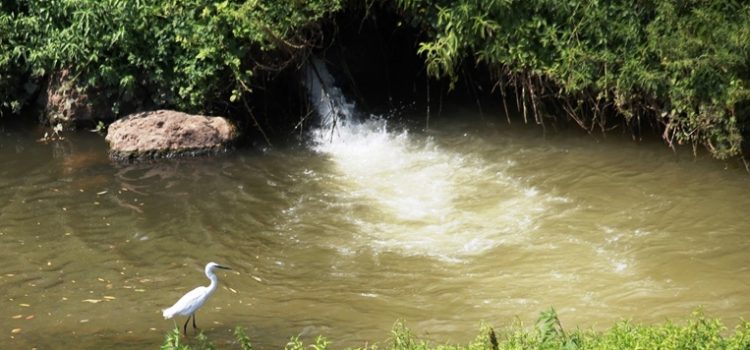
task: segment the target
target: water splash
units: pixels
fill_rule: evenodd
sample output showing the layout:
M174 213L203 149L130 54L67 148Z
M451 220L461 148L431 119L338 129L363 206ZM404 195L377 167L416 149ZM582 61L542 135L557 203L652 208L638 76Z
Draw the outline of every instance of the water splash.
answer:
M307 84L310 100L321 117L320 126L311 131L311 149L329 156L339 174L337 188L342 201L369 208L366 212L352 210L344 213L357 228L354 245L364 245L379 252L387 251L401 254L429 256L452 262L461 261L464 257L480 255L500 245L519 244L527 239L550 200L533 188L525 186L505 172L512 162L487 162L475 156L455 153L441 148L432 138L411 134L405 130L390 130L385 119L375 116L359 122L355 115L355 107L335 85L335 81L322 61L314 60L307 67ZM353 248L337 246L343 253L350 254ZM491 183L493 188L487 188L486 183Z
M329 72L324 62L316 58L312 58L306 66L306 79L305 81L310 101L315 108L320 118L320 127L313 132L322 132L321 137L327 131L334 132L337 127L347 127L353 119L355 114L355 105L348 101L340 89L336 86L334 78Z

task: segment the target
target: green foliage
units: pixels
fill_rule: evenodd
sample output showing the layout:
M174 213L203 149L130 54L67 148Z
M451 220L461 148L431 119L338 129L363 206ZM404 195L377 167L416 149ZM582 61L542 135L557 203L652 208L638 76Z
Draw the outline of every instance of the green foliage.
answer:
M564 350L619 350L623 349L704 350L738 350L750 348L750 323L744 321L737 326L733 334L727 335L726 329L720 321L708 318L700 311L694 312L692 316L681 324L669 322L659 325L639 325L626 321L618 322L609 329L602 332L583 330L565 331L555 311L551 309L541 313L534 328L526 328L519 325L509 328L498 337L493 329L484 324L481 328L479 334L475 339L466 345L435 344L419 339L401 322L396 322L392 329L390 338L382 348L389 350ZM214 349L213 345L205 338L198 338L194 347L179 343L180 331L176 328L169 332L162 346L162 350L171 349ZM317 337L314 344L306 345L300 338L295 336L285 345L284 350L327 350L331 342L322 337ZM251 348L249 340L241 328L237 328L234 333L238 344L246 350ZM356 350L375 350L380 349L376 343Z
M298 336L293 336L290 340L286 345L283 350L304 350L305 347L303 342L302 342Z
M107 127L102 121L98 121L98 122L94 129L90 130L93 132L100 134L104 134L106 133Z
M41 40L42 36L37 19L9 11L17 6L12 0L8 2L0 2L0 117L8 113L18 113L38 87L27 78L31 72L30 61L34 52L30 49Z
M416 49L425 59L427 73L454 83L462 77L467 62L487 66L502 93L514 88L519 108L542 124L545 115L565 114L583 127L607 129L607 122L615 115L636 126L646 120L655 121L669 144L705 145L718 159L738 155L750 131L750 9L745 1L651 0L639 1L585 0L399 0L380 4L399 12L407 24L423 29L425 39ZM122 105L144 102L148 105L180 109L191 113L223 110L258 87L262 75L279 70L304 58L322 37L321 25L344 7L358 8L362 3L324 0L299 1L219 0L8 0L0 3L0 115L19 112L39 90L44 78L66 69L78 89L93 91L111 100L116 115ZM366 9L376 1L367 0Z
M492 69L501 89L510 85L518 90L524 111L531 105L539 123L540 96L554 96L563 110L583 126L585 117L603 127L609 110L632 122L650 116L662 124L664 138L670 143L695 143L705 145L715 156L722 158L740 154L743 130L747 131L750 96L750 6L740 1L683 1L661 0L639 1L586 0L574 1L538 0L491 0L487 1L399 0L398 4L428 34L430 39L420 44L418 52L426 58L428 74L455 82L459 77L462 62L471 59Z
M253 0L228 0L222 1L200 0L175 1L169 0L104 0L100 1L70 0L30 1L18 0L16 6L0 7L0 100L6 108L20 109L24 101L12 91L30 74L39 77L64 69L73 71L78 87L98 91L125 103L134 99L140 94L152 99L153 104L190 111L205 112L229 99L234 100L252 90L254 74L261 70L279 70L287 63L303 56L315 42L317 33L314 29L321 20L341 8L341 2L324 0L302 1L291 0L268 2Z
M166 334L165 339L163 343L160 348L162 350L188 350L191 348L187 346L188 345L180 343L181 337L180 329L176 326Z
M242 350L252 350L252 346L249 338L242 327L237 326L234 331L234 335L238 342Z

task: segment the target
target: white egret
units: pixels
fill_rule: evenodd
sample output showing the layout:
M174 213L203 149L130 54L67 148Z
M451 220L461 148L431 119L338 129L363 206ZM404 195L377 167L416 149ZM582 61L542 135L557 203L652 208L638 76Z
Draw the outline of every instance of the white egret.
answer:
M214 262L209 262L205 268L205 274L211 281L209 286L200 286L187 293L182 297L171 307L163 310L163 315L165 319L169 319L177 315L188 316L183 328L184 335L187 335L186 329L191 317L193 321L193 328L196 329L195 313L213 293L217 287L218 279L213 270L216 268L231 270L231 268L220 265Z

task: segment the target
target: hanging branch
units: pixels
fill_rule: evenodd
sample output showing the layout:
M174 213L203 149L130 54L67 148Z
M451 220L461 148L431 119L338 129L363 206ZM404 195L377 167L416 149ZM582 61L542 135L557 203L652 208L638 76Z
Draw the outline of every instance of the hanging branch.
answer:
M526 88L525 84L522 83L521 89L522 93L521 97L523 110L524 123L527 124L528 124L527 114L526 99Z
M339 117L338 109L330 97L331 95L328 90L326 86L323 82L323 80L318 71L316 66L308 59L308 63L312 68L315 75L318 80L325 95L329 97L328 99L331 109L331 113L333 118L333 122L331 126L331 142L332 140L334 131L337 125L337 121ZM320 116L324 118L327 116Z
M490 94L494 93L495 88L499 88L500 93L502 102L506 117L506 119L509 125L511 124L510 113L507 104L505 90L506 85L503 80L504 80L504 76L502 72L494 74L498 74L495 79L496 82L490 92Z
M461 69L461 73L464 77L463 81L466 85L466 87L469 92L475 100L481 119L485 121L483 110L476 87L472 79L470 74L466 70L466 66L462 65Z
M426 85L426 124L425 128L429 130L430 114L430 88L429 77L426 73L425 77Z
M443 93L442 95L443 87L443 83L441 79L440 83L439 92L439 99L438 112L438 117L441 117L442 115L443 101Z
M241 99L242 100L244 105L254 124L254 125L259 131L261 133L267 144L267 145L272 147L270 140L260 125L255 117L244 96L242 96Z
M301 118L300 119L294 127L293 130L298 130L307 119L313 112L314 111L310 110Z
M563 103L562 107L569 117L575 121L582 129L587 131L588 133L588 128L583 121L578 117L576 112L574 108L570 105L569 99L563 99Z

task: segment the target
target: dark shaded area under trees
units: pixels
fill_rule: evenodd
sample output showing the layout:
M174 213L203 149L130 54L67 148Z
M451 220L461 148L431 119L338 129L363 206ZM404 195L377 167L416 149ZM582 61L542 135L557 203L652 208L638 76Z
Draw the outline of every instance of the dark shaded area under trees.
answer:
M276 2L191 0L178 2L150 0L56 1L8 0L0 5L0 119L39 115L46 109L48 124L68 121L37 102L61 92L66 97L89 96L80 103L87 105L92 119L110 121L132 112L166 107L192 113L224 115L236 120L250 141L264 143L293 138L312 122L300 68L311 55L327 57L338 80L363 109L379 113L408 108L426 109L428 100L434 114L444 98L453 98L481 108L484 99L496 101L492 108L501 108L534 123L570 122L590 131L622 127L636 135L644 129L656 131L668 145L687 144L706 147L717 159L740 156L749 134L750 68L750 5L737 1L710 2L653 0L641 1L479 1L407 0L385 1L280 1Z

